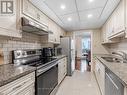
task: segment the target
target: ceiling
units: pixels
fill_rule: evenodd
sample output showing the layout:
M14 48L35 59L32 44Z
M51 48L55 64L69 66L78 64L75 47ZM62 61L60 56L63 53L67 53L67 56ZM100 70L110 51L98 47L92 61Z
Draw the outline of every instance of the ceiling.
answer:
M66 30L69 31L75 31L85 29L92 29L99 28L104 24L107 19L111 14L116 7L120 1L121 0L30 0L32 3L42 11L53 20L62 27Z

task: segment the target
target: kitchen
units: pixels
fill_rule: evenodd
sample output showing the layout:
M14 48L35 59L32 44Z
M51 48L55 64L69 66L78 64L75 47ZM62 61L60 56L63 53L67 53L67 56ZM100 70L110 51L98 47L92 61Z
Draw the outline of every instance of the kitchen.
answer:
M127 39L126 41L127 35L126 29L127 23L127 0L60 0L7 0L1 0L0 3L0 95L83 95L86 93L89 95L127 95L127 77L126 79L127 71L126 73L127 65ZM90 64L91 68L91 72L82 72L75 70L76 56L76 45L80 45L76 41L76 35L79 34L83 35L85 32L89 32L91 35L91 60ZM82 56L78 56L79 58Z

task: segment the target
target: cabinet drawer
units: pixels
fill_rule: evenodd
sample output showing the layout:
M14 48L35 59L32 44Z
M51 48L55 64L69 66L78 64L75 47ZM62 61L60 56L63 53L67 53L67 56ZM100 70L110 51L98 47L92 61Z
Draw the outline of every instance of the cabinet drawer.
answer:
M34 90L35 89L34 84L32 84L22 91L21 91L21 93L18 93L18 95L35 95L35 90ZM16 95L17 95L17 94Z
M3 95L13 95L14 92L18 92L17 93L24 89L26 87L35 82L35 73L30 73L32 74L29 74L12 82L4 86L0 87L0 93Z

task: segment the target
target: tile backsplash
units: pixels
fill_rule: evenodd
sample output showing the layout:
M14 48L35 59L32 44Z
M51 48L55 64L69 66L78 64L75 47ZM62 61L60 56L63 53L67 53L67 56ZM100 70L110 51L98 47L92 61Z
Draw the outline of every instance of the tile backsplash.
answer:
M127 53L127 39L124 39L119 42L121 43L118 43L110 45L110 52L117 51L123 51Z
M46 45L42 44L40 38L41 40L40 36L24 32L23 33L23 37L22 38L18 38L4 37L1 36L0 39L0 47L3 51L4 57L4 64L7 64L12 62L12 55L11 51L13 50L22 49L39 49L43 47L49 46L53 46L48 44Z

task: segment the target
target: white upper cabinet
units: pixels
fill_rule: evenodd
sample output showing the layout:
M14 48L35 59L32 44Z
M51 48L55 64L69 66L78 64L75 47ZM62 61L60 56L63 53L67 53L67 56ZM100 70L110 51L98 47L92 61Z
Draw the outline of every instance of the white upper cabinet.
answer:
M12 1L14 2L13 5L14 3L13 9L13 13L11 14L6 13L8 14L2 14L1 12L0 17L0 35L5 36L18 37L22 37L19 25L19 15L18 10L19 12L19 6L17 5L19 5L17 0Z
M57 25L56 24L57 28L57 33L55 34L56 36L56 43L60 44L60 38L61 28Z
M22 0L22 14L30 17L37 20L37 9L31 4L29 0Z
M114 12L112 19L114 20L114 24L113 22L114 26L114 31L112 35L115 36L115 35L118 36L116 35L121 36L118 34L122 34L120 33L125 32L125 8L124 4L125 4L124 0L122 0Z
M48 24L50 33L47 35L42 36L42 41L43 43L47 43L60 44L60 36L64 36L65 35L65 31L54 22L50 19L48 19Z
M126 26L125 25L125 18L127 15L125 15L125 0L121 0L121 1L117 7L107 21L102 28L102 30L104 34L102 35L106 35L105 38L102 38L106 40L103 40L103 43L114 43L119 42L119 38L122 37L126 36L125 35Z
M42 24L46 25L47 27L48 25L48 17L42 12L37 8L28 0L22 0L22 11L23 17L24 15L29 17L41 23Z
M105 38L106 32L106 27L105 26L107 25L104 25L101 30L102 30L101 34L102 44L106 42L105 40L106 36Z
M41 23L42 24L46 25L47 26L48 26L50 32L52 32L47 35L42 36L42 42L45 43L49 43L60 44L60 35L61 31L59 26L53 21L50 19L43 13L34 6L32 4L29 0L23 0L22 5L22 10L23 8L22 12L23 16L27 16Z
M127 0L125 0L124 4L125 3L124 5L126 6L125 9L125 16L126 14L125 19L126 19L125 22L126 32L125 30L126 36L125 36L127 39Z
M48 19L48 21L49 31L52 32L47 35L42 36L42 41L41 39L42 43L54 43L55 41L55 37L54 26L54 22L52 20Z
M21 22L21 17L26 17L26 18L34 21L41 25L43 25L47 27L49 27L49 30L53 33L49 33L49 35L47 35L42 39L48 39L42 42L50 42L58 44L60 43L60 35L61 35L65 34L63 33L64 30L63 30L53 21L49 18L41 11L35 6L32 4L30 0L14 0L14 6L13 13L11 14L0 14L0 35L5 36L16 37L20 37L21 39L22 35L22 32L21 27L22 29ZM60 34L62 33L64 34Z
M116 40L111 40L109 39L110 35L112 35L114 31L114 28L113 19L109 18L105 24L103 25L102 30L102 44L114 43L118 42L118 38L117 40L115 39Z

